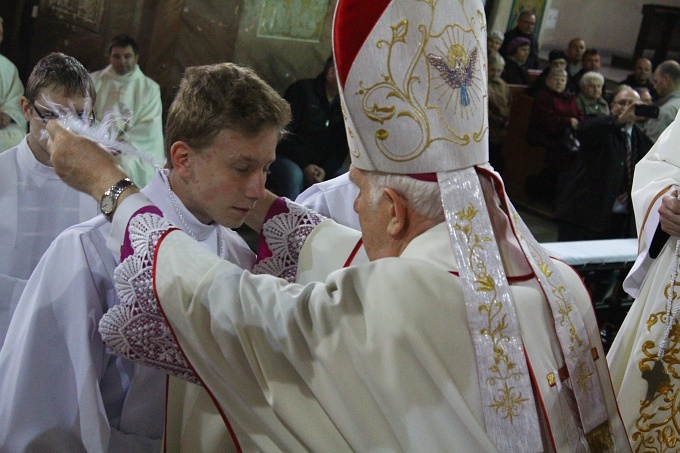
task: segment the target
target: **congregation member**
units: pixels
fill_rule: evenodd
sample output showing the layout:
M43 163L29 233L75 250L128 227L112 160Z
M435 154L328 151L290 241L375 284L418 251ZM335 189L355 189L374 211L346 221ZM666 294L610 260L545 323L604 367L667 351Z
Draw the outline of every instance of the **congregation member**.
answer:
M645 104L651 105L654 101L651 92L648 88L644 87L639 87L634 89L638 92L640 96L640 100Z
M583 116L576 106L574 97L565 91L567 84L567 74L565 69L551 69L546 80L546 87L537 93L533 103L527 129L527 142L535 146L541 146L546 150L542 168L538 174L527 178L527 193L533 200L546 204L552 208L564 182L564 177L573 163L578 147L578 141L575 135Z
M639 118L634 115L634 107L641 103L638 93L628 86L620 86L615 93L611 106L611 115L602 115L584 119L578 131L580 146L573 169L570 173L563 192L557 204L556 215L558 222L558 241L573 241L626 238L635 237L635 230L632 204L630 200L630 194L635 164L652 148L652 142L635 123Z
M569 41L566 52L568 63L566 69L570 78L574 77L582 68L582 62L583 56L586 50L586 44L583 39L576 37Z
M593 72L600 73L601 69L601 56L598 50L593 48L589 48L584 52L582 60L582 68L577 74L573 76L573 83L577 89L580 89L580 81L583 75L588 72Z
M530 85L531 79L525 64L530 51L530 41L522 37L517 37L507 45L507 56L505 56L505 66L501 76L504 81L509 84L524 85Z
M658 101L654 104L659 107L659 114L657 118L650 118L644 122L644 131L655 143L663 132L674 120L680 108L680 64L673 60L668 60L659 64L655 70L653 78L654 88L658 96Z
M548 65L531 84L526 91L530 96L534 96L541 90L545 88L548 75L552 68L564 70L567 66L567 58L565 53L560 50L553 50L549 52ZM567 81L567 85L565 89L567 93L573 94L577 91L571 83L571 80L568 76Z
M538 39L534 33L537 22L536 15L531 11L525 10L520 13L516 27L505 33L504 40L499 51L502 56L507 59L511 54L509 47L511 42L517 38L523 38L528 40L530 46L529 53L523 65L527 69L540 69L540 63L538 54L539 46Z
M493 57L492 56L499 53L500 46L502 45L504 39L504 35L501 31L497 30L490 30L487 36L487 52L489 60Z
M5 56L0 54L0 152L14 147L18 145L26 135L27 127L27 122L23 116L20 101L24 92L24 88L19 76L16 66ZM0 43L2 43L4 35L4 27L3 18L0 16Z
M636 166L632 192L632 198L639 241L639 255L631 271L624 282L624 288L635 300L629 310L607 356L615 392L618 397L620 412L634 451L672 451L677 449L679 418L676 399L680 382L677 368L680 357L678 330L678 239L680 235L680 155L677 150L680 139L680 121L676 120L664 131L651 149Z
M502 179L487 165L486 102L464 102L460 84L443 76L448 51L455 51L482 82L465 81L470 99L485 99L485 46L482 2L432 2L339 0L335 16L334 47L340 91L346 109L351 161L350 179L360 188L355 204L364 236L271 194L256 205L247 221L263 235L267 261L287 265L286 274L311 282L304 286L270 276L251 274L215 256L173 226L133 187L123 192L111 229L122 237L112 248L125 243L117 283L124 301L105 315L99 328L110 347L201 383L214 399L231 434L231 444L221 449L309 451L446 451L453 446L462 451L629 451L611 388L591 303L575 270L546 256L504 194ZM96 197L125 175L100 147L52 122L49 126L54 163L69 182ZM155 321L168 323L156 355L145 346L144 325ZM350 256L360 241L371 262L358 265ZM131 292L132 275L141 272L149 281ZM141 329L126 332L121 323L134 320ZM397 25L406 22L411 26L394 35ZM389 58L396 49L407 58ZM448 29L465 30L458 35L442 32ZM390 116L389 104L402 114ZM434 108L418 110L429 101ZM463 107L467 115L453 114Z
M27 280L52 241L66 228L94 217L98 212L97 203L63 183L54 171L47 149L47 138L44 131L46 123L64 111L71 110L89 124L94 118L92 104L95 99L95 93L91 78L84 67L75 58L59 53L53 53L38 61L28 79L25 94L20 100L23 118L29 125L29 131L19 145L0 154L0 205L3 214L0 218L0 320L0 348L4 340L10 320Z
M627 76L624 80L619 83L622 85L626 85L638 90L638 88L646 88L650 93L653 100L657 100L657 94L654 88L654 84L652 78L652 63L649 59L642 57L636 60L634 64L633 72Z
M501 77L505 63L501 55L497 53L489 57L488 68L488 101L489 109L488 113L489 129L489 163L498 173L502 174L504 169L504 158L502 154L502 150L510 117L510 111L512 100L512 94L507 84Z
M303 79L295 82L284 92L284 98L290 103L293 117L288 133L277 146L277 157L271 168L270 182L273 191L294 200L307 186L338 176L348 170L343 164L347 158L348 148L341 105L339 100L336 76L332 56L326 62L323 70L315 79Z
M610 108L606 101L602 96L605 80L603 75L597 72L591 71L583 74L579 82L579 91L575 99L576 105L578 109L584 117L591 116L606 116L610 115Z
M339 224L347 226L356 230L361 230L358 215L354 209L353 202L356 198L359 192L358 187L349 178L349 172L335 178L310 186L295 199L296 203L306 207L324 216L332 219Z
M0 412L0 450L17 451L42 448L57 451L160 451L166 399L165 373L110 354L96 331L102 315L119 303L114 287L114 271L120 256L106 248L110 227L107 217L116 205L116 196L132 183L126 182L101 199L103 215L67 230L54 241L29 280L18 307L16 321L10 325L8 340L0 353ZM251 269L256 257L241 237L229 228L239 227L250 207L264 195L265 173L272 160L275 145L290 117L290 108L278 94L251 71L227 63L188 68L169 112L167 123L167 169L159 170L143 192L174 223L217 257L227 260L244 269ZM169 395L169 403L177 404Z
M138 64L140 56L138 43L130 36L122 34L113 37L108 46L107 52L109 63L107 67L92 74L98 96L95 108L101 120L111 121L115 126L118 140L127 142L141 152L147 159L131 154L123 154L121 165L139 187L143 187L153 178L156 166L162 166L164 154L162 107L159 85L143 73Z

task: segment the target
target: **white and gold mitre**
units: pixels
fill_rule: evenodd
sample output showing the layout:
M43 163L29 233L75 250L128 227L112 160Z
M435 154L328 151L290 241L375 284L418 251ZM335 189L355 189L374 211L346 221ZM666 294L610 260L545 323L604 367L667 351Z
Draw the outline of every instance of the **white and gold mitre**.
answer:
M339 2L334 24L334 53L344 110L352 164L363 170L405 174L430 173L460 169L488 162L486 27L482 2L478 0L372 0L368 2Z

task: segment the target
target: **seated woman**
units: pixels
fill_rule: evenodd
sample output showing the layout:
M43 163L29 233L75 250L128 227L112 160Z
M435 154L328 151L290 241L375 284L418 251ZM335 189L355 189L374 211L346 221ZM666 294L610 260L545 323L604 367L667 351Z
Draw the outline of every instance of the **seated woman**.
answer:
M602 94L604 83L604 77L599 73L591 71L585 73L582 77L579 83L580 91L576 98L576 105L580 112L585 116L608 116L610 113L610 109Z
M487 40L487 53L490 62L492 55L499 54L499 50L501 46L504 39L504 34L497 30L492 30L488 33Z
M572 165L576 153L578 143L573 134L577 129L583 116L577 107L573 96L565 91L567 80L567 72L563 69L551 69L546 80L546 87L537 93L533 105L527 129L527 140L530 144L543 147L546 151L543 169L539 175L527 179L527 192L531 199L552 205L561 185L560 181Z
M546 86L546 80L550 70L554 68L559 69L567 69L567 56L565 52L560 50L552 50L549 54L549 58L548 65L536 79L535 79L527 90L527 94L533 96ZM577 90L568 76L567 81L567 85L565 91L573 95Z
M510 114L510 108L512 99L512 95L510 89L505 81L501 77L505 64L503 57L497 52L489 57L488 74L488 110L489 132L489 162L495 170L502 174L504 167L504 159L502 155L502 149Z
M501 77L506 83L510 84L529 85L531 81L528 71L524 65L529 57L530 49L530 40L522 37L516 37L508 45L506 64Z

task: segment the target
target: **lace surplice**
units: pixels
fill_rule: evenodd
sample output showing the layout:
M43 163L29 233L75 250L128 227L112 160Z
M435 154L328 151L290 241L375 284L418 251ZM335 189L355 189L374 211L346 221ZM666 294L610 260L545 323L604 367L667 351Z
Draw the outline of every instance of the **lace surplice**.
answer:
M114 273L114 281L121 303L107 312L100 321L99 330L103 340L114 353L144 364L161 369L174 376L193 383L200 384L184 355L159 307L159 302L153 289L153 262L157 246L164 235L177 228L163 217L161 212L154 208L144 208L134 215L129 224L120 264ZM296 276L299 253L307 238L324 217L301 206L280 198L273 204L263 225L258 252L258 261L252 272L256 274L270 274L293 282Z

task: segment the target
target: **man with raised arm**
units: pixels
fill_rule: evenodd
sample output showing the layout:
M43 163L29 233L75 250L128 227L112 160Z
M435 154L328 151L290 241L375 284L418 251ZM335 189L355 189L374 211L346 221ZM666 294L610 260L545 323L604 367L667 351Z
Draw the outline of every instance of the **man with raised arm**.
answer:
M100 198L103 215L67 230L54 241L28 282L0 358L0 451L64 451L123 452L160 451L163 431L172 436L178 434L174 425L168 428L164 424L166 403L175 409L187 403L186 413L191 417L202 417L205 399L212 404L203 389L193 384L173 381L170 385L180 393L166 396L166 377L163 372L110 354L97 330L101 317L120 302L114 287L114 271L121 255L106 248L107 240L112 241L108 218L119 201L115 198L134 186L125 180ZM276 144L290 118L290 107L275 91L251 71L229 63L188 68L169 112L167 124L167 169L159 170L143 192L170 219L209 252L244 269L251 269L256 257L238 234L230 229L240 226L249 210L265 194L264 185L269 164L273 161Z
M248 222L263 233L258 263L309 284L291 284L273 276L254 275L206 253L162 216L160 211L134 189L128 189L114 215L112 229L123 234L122 264L116 272L122 303L103 318L99 328L106 342L121 353L201 383L214 399L225 419L234 449L337 451L446 451L454 447L462 451L630 450L619 419L590 300L577 274L566 265L551 260L533 238L504 194L502 179L488 166L485 27L482 2L431 2L339 0L335 16L334 51L352 158L351 179L360 188L355 204L363 234L323 219L296 204L269 196L257 204ZM67 132L56 123L50 127L55 162L65 180L96 197L125 176L96 145ZM128 322L140 327L166 323L171 334L151 344L143 329L126 330ZM356 264L355 252L363 246L370 263Z

